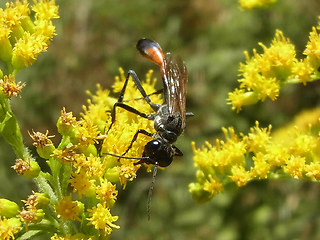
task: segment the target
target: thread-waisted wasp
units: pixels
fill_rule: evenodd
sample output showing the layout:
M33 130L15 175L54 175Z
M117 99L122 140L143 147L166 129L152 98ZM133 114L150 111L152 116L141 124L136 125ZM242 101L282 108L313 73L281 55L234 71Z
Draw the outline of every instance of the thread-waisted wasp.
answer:
M117 101L114 105L111 112L112 122L107 132L107 136L116 119L116 108L120 107L130 112L138 115L149 120L154 120L154 125L155 133L151 133L143 129L139 129L135 134L130 144L127 149L122 155L118 155L110 153L105 154L121 158L139 159L136 164L151 164L155 165L152 184L149 191L148 212L149 210L150 199L158 166L163 167L169 166L175 156L181 156L184 154L173 144L185 129L187 116L193 116L193 113L186 112L186 102L187 82L188 78L187 74L187 70L181 58L175 58L169 53L164 54L159 44L149 39L140 39L136 46L140 53L147 58L160 67L160 71L163 83L163 89L157 92L163 92L164 100L164 104L156 104L151 101L150 97L146 93L137 75L133 70L129 70L124 84ZM145 114L124 103L124 95L130 76L144 99L155 112L151 114ZM142 157L129 157L124 155L131 149L133 144L137 139L140 133L153 138L145 145Z

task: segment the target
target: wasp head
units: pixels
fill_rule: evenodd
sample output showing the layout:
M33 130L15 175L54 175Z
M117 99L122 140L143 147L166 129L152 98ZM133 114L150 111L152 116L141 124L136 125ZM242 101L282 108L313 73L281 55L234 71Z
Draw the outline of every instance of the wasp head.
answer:
M143 154L143 157L148 157L148 159L144 162L148 164L152 164L157 165L161 167L166 167L170 165L172 161L174 156L183 156L183 154L178 148L162 139L163 138L157 138L148 142L145 146Z

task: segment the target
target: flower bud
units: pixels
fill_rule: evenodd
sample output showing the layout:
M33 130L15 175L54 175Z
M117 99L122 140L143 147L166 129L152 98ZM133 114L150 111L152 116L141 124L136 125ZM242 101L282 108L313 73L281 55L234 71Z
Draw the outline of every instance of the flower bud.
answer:
M79 215L81 215L84 211L84 204L83 203L79 201L74 201L77 203Z
M29 16L23 16L25 17L21 19L21 25L25 31L30 32L28 33L33 33L35 32L35 28L34 24L30 18Z
M44 211L42 210L44 209L37 209L35 213L34 218L32 222L34 223L38 223L41 222L45 215Z
M30 161L30 166L28 170L23 173L23 176L31 179L34 178L36 178L39 174L41 170L39 164L35 161Z
M17 24L16 26L11 29L10 40L12 43L16 43L16 41L23 37L23 36L25 32L21 25Z
M35 194L37 198L36 197L37 204L37 208L43 208L47 206L48 206L48 205L50 201L50 199L49 199L47 194L43 193L40 193L39 192L35 193Z
M202 185L199 183L193 183L189 184L189 191L192 195L193 196L191 197L199 203L203 203L207 201L211 198L209 192L204 190Z
M52 142L51 144L48 144L44 146L39 146L35 149L37 149L37 152L41 158L45 159L49 159L50 157L53 153L55 149L55 147Z
M0 199L0 216L5 216L3 217L9 218L13 217L17 215L19 211L19 207L15 202L5 199Z
M20 219L15 217L13 218L11 218L7 219L7 224L10 228L11 230L12 228L12 233L14 234L18 233L21 229L21 224L22 226Z
M62 112L61 110L61 115L58 120L57 123L57 128L59 133L63 136L68 136L72 139L74 139L78 133L77 128L78 125L75 117L73 117L72 112L65 112L67 111L63 108Z
M10 63L12 58L12 46L9 40L10 39L4 38L0 40L0 59L5 62L8 63Z
M92 156L97 156L97 149L94 144L91 144L87 146L81 146L81 145L77 148L79 149L81 153L85 154L87 156L94 155Z
M119 181L119 172L117 167L115 167L107 169L105 176L105 179L109 181L114 183Z

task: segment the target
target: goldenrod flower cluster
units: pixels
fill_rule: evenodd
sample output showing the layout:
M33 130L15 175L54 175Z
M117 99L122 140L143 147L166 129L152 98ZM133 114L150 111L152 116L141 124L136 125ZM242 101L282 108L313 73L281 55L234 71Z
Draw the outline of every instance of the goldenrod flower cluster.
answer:
M22 69L34 63L39 55L46 50L51 40L55 34L55 27L51 20L58 17L58 6L56 6L54 0L35 0L31 6L27 0L18 1L7 3L5 9L0 8L0 61L1 65L0 70L0 106L0 133L7 143L11 145L19 158L25 159L30 158L29 154L25 148L23 142L19 126L13 113L10 106L9 99L13 97L21 97L20 92L26 83L16 82L16 74Z
M39 221L42 224L50 219L51 223L57 227L51 239L95 239L100 236L105 237L110 235L114 229L120 228L115 223L119 217L112 215L111 210L117 200L118 191L125 188L128 182L135 179L137 171L141 165L134 165L138 160L120 158L104 154L109 153L121 155L126 151L138 129L144 129L150 132L154 131L152 122L120 108L116 109L116 121L108 133L106 132L111 123L111 111L117 99L110 96L111 92L103 89L98 84L96 93L87 92L90 96L87 106L83 106L84 110L79 120L71 113L63 109L57 124L58 130L62 137L60 144L56 148L50 140L55 136L50 136L48 132L42 133L33 131L29 133L33 140L39 156L46 160L51 170L51 174L40 171L36 178L42 192L50 198L50 202L39 212L40 207L31 208L33 214L26 210L20 211L19 217L26 225L34 224L33 229ZM130 78L124 97L125 103L145 113L149 113L153 111L143 98ZM145 145L151 138L140 135L125 156L141 157ZM152 70L146 76L146 81L142 81L142 85L148 94L155 92L154 86L156 82L152 77ZM124 71L120 68L120 76L115 81L112 94L117 95L121 90L126 79ZM161 104L162 100L160 95L151 95L152 102ZM46 216L50 212L54 212L53 216ZM73 195L67 190L71 188ZM78 223L82 226L79 230ZM20 169L17 165L15 168Z
M264 8L268 7L272 5L278 1L276 0L239 0L240 6L245 9L249 9Z
M296 51L294 45L284 35L281 30L276 31L275 36L269 48L260 42L259 44L263 50L263 53L258 53L256 49L253 50L253 55L251 58L246 50L244 53L246 57L246 64L240 63L239 76L240 87L229 93L228 104L232 104L232 109L239 111L241 110L242 106L253 104L259 101L264 101L267 97L274 101L279 95L281 87L287 84L302 83L305 85L309 82L319 80L320 74L318 70L320 66L320 53L319 55L320 39L319 31L320 29L320 22L317 27L313 27L312 31L309 35L309 41L306 46L304 52L305 58L301 59L296 59Z
M248 134L237 134L233 128L223 128L223 132L225 136L225 140L221 140L217 139L214 146L207 142L200 148L196 148L195 143L192 144L194 153L194 164L197 169L196 176L196 182L189 185L189 190L192 194L193 198L200 202L206 201L223 191L224 186L233 182L239 187L245 186L249 182L253 180L266 179L283 179L288 178L303 179L307 179L320 182L320 134L319 130L320 124L320 108L316 108L308 111L304 111L296 117L294 121L287 126L277 131L271 133L271 126L265 127L260 127L258 121Z
M9 73L15 73L19 70L28 66L35 62L39 54L47 50L47 47L55 33L55 27L52 23L52 19L58 18L58 8L55 4L55 1L42 0L34 1L34 5L30 6L27 0L6 3L6 9L0 9L0 58L7 66ZM34 20L30 19L31 9L34 14Z
M110 212L117 199L118 191L125 188L129 181L134 180L141 165L135 164L138 160L119 158L104 154L109 153L120 155L126 152L127 157L141 157L146 142L151 138L146 136L139 136L128 152L127 150L137 129L143 129L150 132L154 131L153 122L140 117L121 108L117 108L115 121L111 129L111 110L117 100L114 96L118 95L122 88L126 79L124 71L120 68L120 76L116 78L113 91L103 90L99 84L95 93L87 92L90 96L87 106L83 106L83 113L77 118L71 113L63 109L57 124L58 131L61 135L61 142L56 147L51 140L56 136L50 135L48 131L44 133L33 131L29 132L40 157L44 159L50 168L50 172L43 172L24 145L19 126L10 106L9 98L19 95L25 83L15 82L16 75L19 70L30 65L37 59L38 55L46 50L50 41L55 34L55 28L51 20L58 17L58 8L53 0L35 0L30 7L27 0L6 3L6 9L0 9L0 60L6 64L6 68L0 70L0 101L2 107L0 113L0 132L2 136L13 148L18 158L13 168L18 174L28 178L34 179L39 187L38 191L29 196L24 202L24 206L21 210L17 204L5 199L0 199L0 240L13 239L18 236L22 239L32 239L34 235L38 235L42 233L51 234L51 239L107 239L114 229L120 228L115 222L119 219ZM143 98L130 78L123 101L134 108L147 114L153 111ZM142 84L148 95L155 92L155 81L150 70ZM154 94L150 96L153 102L161 104L162 100L160 95ZM32 21L30 14L34 16Z
M0 132L1 136L13 149L17 157L16 164L12 167L18 174L28 178L34 179L38 177L41 171L39 165L32 157L29 151L24 145L19 125L10 105L10 98L14 97L21 97L20 93L25 84L14 80L18 71L32 64L42 52L46 51L47 47L55 33L55 28L52 23L52 19L58 18L58 8L55 4L55 0L34 0L31 6L27 0L17 1L5 4L5 9L0 8L0 59L1 63L0 74ZM41 193L34 193L25 203L25 207L20 210L17 204L5 199L0 199L0 240L14 239L17 234L23 238L28 239L32 238L32 234L28 233L24 236L24 232L28 230L29 225L41 223L45 215L44 208L49 204L49 199Z

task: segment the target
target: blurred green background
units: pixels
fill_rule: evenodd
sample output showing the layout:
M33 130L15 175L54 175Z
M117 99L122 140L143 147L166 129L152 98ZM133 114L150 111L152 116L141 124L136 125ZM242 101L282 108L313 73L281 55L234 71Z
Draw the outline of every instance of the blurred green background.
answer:
M226 240L259 239L320 239L320 184L292 180L284 181L264 181L254 182L240 189L232 186L206 204L199 205L192 200L187 185L194 180L195 176L192 160L191 141L196 141L198 148L207 140L214 142L221 134L221 126L234 126L236 131L247 132L257 119L262 127L272 124L274 130L287 123L301 110L316 107L319 103L320 86L317 82L306 85L285 86L276 102L267 101L247 107L237 115L226 102L227 94L238 86L237 79L239 64L245 60L243 50L260 49L257 42L263 42L268 47L278 28L295 44L298 57L302 56L311 28L317 24L320 13L320 0L280 0L271 8L250 11L240 9L238 1L208 0L163 0L159 1L141 0L130 1L122 0L55 0L60 7L60 19L55 20L58 34L46 53L41 55L36 63L18 74L17 80L26 82L27 86L23 90L21 99L12 99L13 109L21 123L26 144L34 151L27 130L48 131L56 136L56 143L60 141L55 125L63 106L78 117L87 98L85 90L95 91L97 82L107 88L111 86L120 66L126 71L133 68L142 79L149 68L155 69L154 77L160 77L156 66L140 56L135 47L136 41L144 36L158 41L164 50L183 57L189 72L189 87L187 109L196 115L188 120L187 129L175 144L186 154L183 158L177 159L166 169L158 174L152 201L151 221L147 222L147 194L151 181L151 176L142 172L134 182L129 183L125 191L119 191L117 206L111 212L119 217L120 229L113 232L110 239L176 239L207 239ZM35 187L32 182L17 176L11 168L15 159L11 149L0 139L0 193L2 197L17 201L24 199Z

